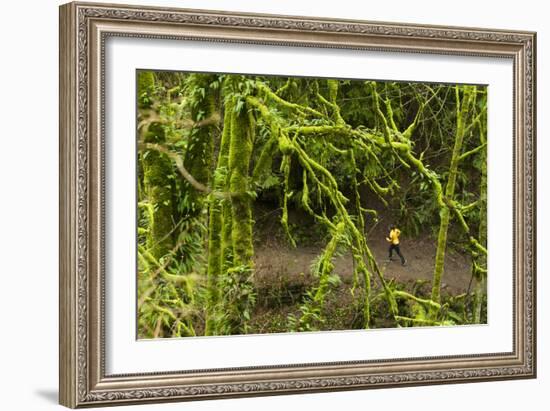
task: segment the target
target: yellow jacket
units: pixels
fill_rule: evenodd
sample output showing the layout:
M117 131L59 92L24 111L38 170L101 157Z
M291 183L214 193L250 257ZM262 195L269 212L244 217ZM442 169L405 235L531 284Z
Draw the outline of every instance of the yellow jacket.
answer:
M399 239L400 233L401 233L399 229L395 228L396 229L391 230L389 235L390 236L386 238L387 241L395 245L398 245L399 243Z

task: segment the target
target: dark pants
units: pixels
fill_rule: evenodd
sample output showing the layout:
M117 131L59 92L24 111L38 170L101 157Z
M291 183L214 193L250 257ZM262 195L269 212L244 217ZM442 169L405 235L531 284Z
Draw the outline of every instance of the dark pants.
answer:
M390 261L392 259L393 251L395 250L397 254L400 258L401 259L401 263L403 264L405 263L405 259L403 255L401 253L399 244L391 244L389 248L389 257Z

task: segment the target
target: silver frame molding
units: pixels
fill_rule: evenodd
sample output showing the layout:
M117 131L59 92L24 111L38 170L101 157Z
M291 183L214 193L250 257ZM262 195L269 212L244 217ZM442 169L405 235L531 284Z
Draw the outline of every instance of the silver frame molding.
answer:
M536 33L527 32L296 17L84 3L70 3L60 7L60 343L60 403L71 408L134 403L191 400L434 384L468 382L536 377L536 179L536 111ZM511 59L514 65L514 291L514 348L512 352L477 355L256 367L131 375L106 375L104 364L104 191L104 41L111 36L248 43L252 44L341 48L417 53L484 56Z

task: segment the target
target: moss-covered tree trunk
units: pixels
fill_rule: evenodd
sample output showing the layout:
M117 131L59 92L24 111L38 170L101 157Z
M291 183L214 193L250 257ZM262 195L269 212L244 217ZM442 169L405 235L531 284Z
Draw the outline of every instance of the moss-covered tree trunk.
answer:
M145 152L141 159L142 180L143 184L142 190L146 197L152 211L148 213L149 225L146 239L147 247L150 253L157 261L171 250L173 246L173 227L172 214L174 210L173 197L173 180L166 178L174 173L170 158L164 154L153 150ZM155 74L151 70L137 73L137 81L138 107L142 110L150 109L154 105L155 87ZM163 144L165 140L165 132L161 124L157 122L153 122L141 130L140 138L144 143Z
M211 194L210 201L208 236L208 254L207 289L208 297L206 315L205 335L215 335L217 332L216 322L219 315L216 311L220 300L220 283L221 277L225 270L225 266L226 249L229 245L226 237L230 234L230 229L224 229L226 225L230 226L230 220L228 199ZM217 163L213 178L213 188L214 192L226 192L228 188L227 185L227 179L229 160L229 151L231 139L231 128L234 106L230 98L225 107L223 127Z
M249 186L249 171L253 147L255 123L252 114L244 103L240 110L233 109L232 113L228 163L229 169L229 191L231 195L231 210L230 214L231 228L231 244L233 264L227 271L226 289L226 296L228 303L226 313L226 326L231 334L241 334L247 332L247 323L250 318L254 302L254 293L251 279L253 272L253 231L251 190ZM221 235L228 236L227 231ZM222 242L229 240L222 238ZM235 103L236 109L239 103Z
M479 210L480 210L478 238L482 246L487 247L486 241L487 239L487 150L481 150L480 154L481 164L481 178L480 189ZM473 317L473 322L478 325L481 321L481 317L484 295L486 295L486 287L487 273L476 266L475 275L475 279ZM486 121L480 121L480 136L481 144L485 145L487 140L486 135ZM478 260L485 260L486 264L487 255L481 254Z
M475 86L456 86L455 90L456 98L456 127L455 138L449 170L447 183L444 194L447 202L452 201L455 194L456 181L461 152L463 147L463 143L468 115L474 101L476 90ZM444 263L447 241L447 235L450 219L450 215L451 211L449 205L443 205L440 210L440 222L432 286L432 300L439 303L441 299L441 283L444 270Z
M202 121L212 116L217 111L217 93L209 87L216 78L213 74L191 74L187 80L187 85L191 92L190 98L191 102L191 118L197 125L191 128L183 165L195 179L204 185L208 185L211 181L213 165L214 139L217 132L217 125L213 122L204 123ZM203 205L205 193L198 191L186 182L184 186L185 194L188 198L186 209L187 218L197 217L204 208Z
M174 209L173 206L173 186L172 181L166 178L174 173L171 161L166 155L154 150L150 150L143 158L143 179L144 191L148 201L151 205L153 210L152 219L149 223L149 232L147 238L147 247L152 255L157 261L171 250L174 244L173 237L173 224L172 217ZM145 135L144 139L145 143L153 143L158 144L164 142L164 131L159 123L152 123Z
M232 194L231 201L231 209L232 227L231 234L233 253L233 261L235 266L243 266L252 267L253 248L252 235L252 211L249 184L249 171L253 145L254 133L254 121L251 114L244 108L237 112L233 111L231 126L231 140L229 148L229 168L230 172L229 183L229 190Z

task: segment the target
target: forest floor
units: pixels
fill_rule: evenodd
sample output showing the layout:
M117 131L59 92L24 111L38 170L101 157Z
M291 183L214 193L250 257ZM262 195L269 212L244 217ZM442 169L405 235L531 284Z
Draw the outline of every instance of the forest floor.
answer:
M433 275L436 247L435 241L427 237L406 240L402 240L400 248L407 261L406 265L402 266L398 257L394 252L393 261L388 262L388 244L383 235L375 241L370 240L369 245L387 281L393 279L401 283L415 282L419 280L431 281ZM255 249L255 260L256 276L261 278L273 276L298 279L309 274L311 265L315 258L322 252L323 248L310 246L293 248L271 243ZM471 271L469 258L449 249L445 257L445 269L442 287L453 294L460 294L467 291L471 275ZM335 271L344 281L353 277L353 260L351 254L347 253L334 259Z

